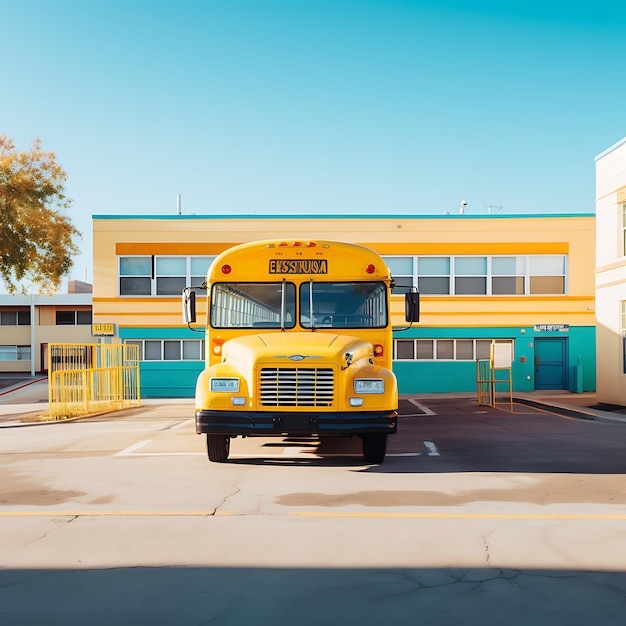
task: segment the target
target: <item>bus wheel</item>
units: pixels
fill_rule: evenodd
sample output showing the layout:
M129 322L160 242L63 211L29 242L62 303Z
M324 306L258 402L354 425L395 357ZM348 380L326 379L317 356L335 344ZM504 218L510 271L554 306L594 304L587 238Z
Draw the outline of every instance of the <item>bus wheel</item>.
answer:
M230 444L230 437L226 435L214 434L207 434L207 451L209 460L213 462L225 462L229 456Z
M385 458L387 445L387 434L377 434L365 434L362 439L363 449L363 456L366 463L373 464L379 464L383 462Z

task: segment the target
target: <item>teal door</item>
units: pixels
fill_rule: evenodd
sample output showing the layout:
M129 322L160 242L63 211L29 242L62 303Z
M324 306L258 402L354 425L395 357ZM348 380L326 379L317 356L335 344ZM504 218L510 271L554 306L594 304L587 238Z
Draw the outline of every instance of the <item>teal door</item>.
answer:
M539 390L544 389L567 389L567 339L562 338L535 339L535 388Z

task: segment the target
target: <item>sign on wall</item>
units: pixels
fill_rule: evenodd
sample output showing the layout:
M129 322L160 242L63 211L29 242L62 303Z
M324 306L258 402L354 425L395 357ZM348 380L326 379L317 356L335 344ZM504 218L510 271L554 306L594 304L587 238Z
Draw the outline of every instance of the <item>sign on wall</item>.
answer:
M91 335L95 337L96 336L115 336L115 323L92 323L91 328Z
M569 324L534 324L534 332L565 332L565 333L569 332L570 327Z

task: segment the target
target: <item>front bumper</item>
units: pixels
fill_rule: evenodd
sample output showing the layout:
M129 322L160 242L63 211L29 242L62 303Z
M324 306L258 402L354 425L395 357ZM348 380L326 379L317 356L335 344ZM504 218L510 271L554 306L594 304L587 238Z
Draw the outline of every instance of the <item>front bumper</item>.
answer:
M397 411L318 413L314 412L233 412L203 410L196 410L195 415L196 433L221 434L232 436L274 435L278 436L301 435L357 435L374 433L393 434L397 429Z

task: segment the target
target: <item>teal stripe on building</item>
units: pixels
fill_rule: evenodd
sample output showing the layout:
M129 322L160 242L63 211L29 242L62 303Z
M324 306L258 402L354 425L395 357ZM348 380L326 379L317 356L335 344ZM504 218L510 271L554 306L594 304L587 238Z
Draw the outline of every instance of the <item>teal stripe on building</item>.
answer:
M553 330L533 327L455 328L433 328L415 327L407 331L394 333L394 339L513 339L515 343L515 355L511 370L513 391L524 392L542 388L566 389L575 392L595 391L596 371L596 335L594 326L573 326L566 329ZM476 361L425 360L421 361L395 361L393 365L401 394L419 394L461 392L476 392ZM176 361L144 361L140 367L142 397L194 397L196 378L204 367L203 361L184 360ZM203 335L184 328L120 328L120 339L202 339ZM563 361L561 365L555 360L544 367L542 360L545 347L548 355L562 349ZM499 385L497 390L508 391L508 386ZM507 372L498 374L498 378L505 376Z

